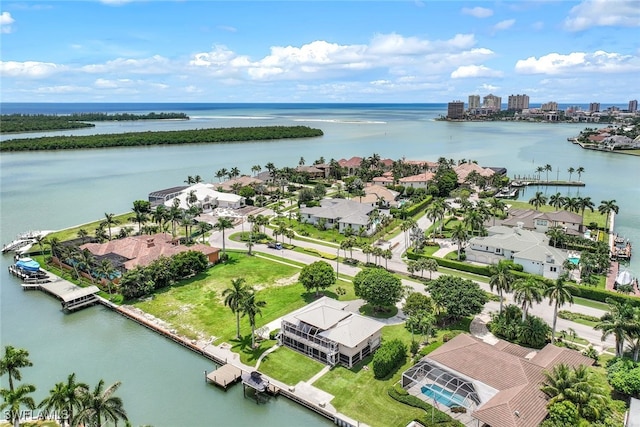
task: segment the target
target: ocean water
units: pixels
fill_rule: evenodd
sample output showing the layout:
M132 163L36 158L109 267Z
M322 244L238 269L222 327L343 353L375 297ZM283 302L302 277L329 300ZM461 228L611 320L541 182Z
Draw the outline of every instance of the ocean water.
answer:
M439 157L477 160L480 165L506 167L510 175L533 175L537 166L551 164L550 178L568 179L568 167L584 167L585 188L527 188L522 198L529 199L538 189L544 193L589 196L597 206L601 200L616 199L620 209L615 230L640 245L640 157L582 150L566 140L583 129L585 125L565 124L492 122L449 123L434 120L446 111L446 104L0 104L1 113L49 113L64 114L87 111L120 112L186 112L192 119L188 121L99 123L93 128L60 133L81 134L218 127L302 124L323 129L324 136L312 139L228 144L145 147L1 154L0 159L0 240L5 244L22 231L58 229L104 217L104 213L129 211L134 200L143 199L152 191L181 184L188 175L199 175L213 183L216 170L235 167L250 175L252 166L272 162L278 167L297 165L302 156L308 165L322 157L326 160L379 154L382 158L428 160L436 161ZM39 385L38 398L70 372L77 372L79 379L90 382L103 378L109 383L120 379L123 383L120 393L135 425L150 423L155 426L244 425L257 421L266 426L327 425L326 421L283 399L258 406L242 398L241 387L226 393L204 384L203 371L213 369L209 362L127 320L97 306L71 315L62 314L58 301L41 293L20 291L19 283L6 272L12 258L3 256L0 277L0 343L28 347L35 366L23 372L26 379ZM640 258L636 255L629 268L640 275ZM2 136L2 140L26 135Z

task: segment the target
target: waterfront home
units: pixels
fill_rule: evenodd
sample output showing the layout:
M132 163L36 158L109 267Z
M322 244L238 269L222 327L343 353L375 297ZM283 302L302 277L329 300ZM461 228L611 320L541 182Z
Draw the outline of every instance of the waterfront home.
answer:
M239 177L238 177L227 180L221 183L215 184L215 189L224 192L236 192L240 188L248 186L253 186L264 183L261 179L244 175Z
M138 266L145 266L161 257L169 257L181 252L192 251L197 251L206 255L210 264L218 263L220 249L201 244L186 246L181 244L168 233L159 233L152 235L140 235L111 240L104 243L87 243L80 246L81 250L88 249L95 257L95 261L98 266L104 258L112 262L113 267L123 272L130 270Z
M175 197L164 202L165 206L171 207L176 199L179 201L179 207L184 210L188 209L192 206L199 206L205 214L218 207L223 208L237 209L245 206L245 198L235 194L217 191L214 184L198 183L184 189Z
M496 264L502 260L511 260L523 266L523 271L552 279L558 278L564 270L562 265L569 257L569 252L548 246L549 237L542 233L517 227L494 226L488 229L488 236L471 238L466 249L466 260L487 264Z
M399 179L399 184L406 187L419 188L426 189L430 185L434 178L435 174L426 170L425 172L415 175L404 177Z
M393 176L393 172L388 171L384 172L381 176L373 177L372 181L374 185L393 185L395 181Z
M311 179L326 178L324 177L328 176L329 168L325 167L319 168L320 165L300 165L295 168L295 172L306 175Z
M475 163L471 162L466 162L458 165L453 168L456 173L458 177L458 183L461 184L465 182L469 174L473 172L487 179L492 177L495 173L494 169L488 168L484 168Z
M328 365L333 366L340 364L350 368L376 350L380 346L383 323L346 310L349 304L326 297L322 297L314 302L286 316L282 320L280 331L278 337L279 344L286 346Z
M551 212L542 212L530 209L510 209L508 212L508 218L502 221L501 225L513 227L520 227L526 230L534 230L543 233L554 227L561 227L567 234L581 236L585 233L585 228L582 224L582 217L575 213L563 210Z
M160 190L149 193L148 200L152 206L157 206L163 204L168 201L178 196L188 186L178 186Z
M361 203L355 200L339 199L321 199L319 207L311 207L301 206L300 211L301 221L315 225L324 222L324 228L337 228L341 234L347 228L357 231L363 229L366 235L372 234L375 230L375 226L370 216L375 209L373 205Z
M537 427L546 418L548 398L540 388L545 379L545 372L552 371L555 366L565 364L570 367L591 366L594 361L577 351L548 344L542 350L537 351L501 340L491 344L467 334L461 334L436 349L402 374L401 386L411 394L431 404L435 401L446 407L464 407L471 418L468 425L484 425L498 427Z

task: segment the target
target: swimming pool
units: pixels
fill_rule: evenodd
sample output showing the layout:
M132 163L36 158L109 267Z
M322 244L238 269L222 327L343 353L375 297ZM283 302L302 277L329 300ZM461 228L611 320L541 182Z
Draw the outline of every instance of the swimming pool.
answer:
M462 406L467 407L464 403L465 399L464 397L454 393L439 386L435 384L429 384L431 385L426 385L421 388L423 394L441 404L445 405L449 407L458 406Z
M569 257L568 260L572 263L576 265L578 265L580 260L580 258L578 257Z

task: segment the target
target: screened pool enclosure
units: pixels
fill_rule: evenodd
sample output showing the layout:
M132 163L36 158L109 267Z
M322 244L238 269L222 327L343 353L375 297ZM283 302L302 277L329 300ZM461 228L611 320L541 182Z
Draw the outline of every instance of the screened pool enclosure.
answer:
M413 390L415 395L426 401L435 401L448 407L461 406L471 410L480 404L480 399L472 382L464 379L452 373L441 368L434 363L428 360L422 360L403 373L402 378L402 387L407 391Z

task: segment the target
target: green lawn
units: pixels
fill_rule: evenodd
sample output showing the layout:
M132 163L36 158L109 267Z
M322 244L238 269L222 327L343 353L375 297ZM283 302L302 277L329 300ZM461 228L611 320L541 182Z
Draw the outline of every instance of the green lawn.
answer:
M285 347L281 347L264 357L260 365L259 370L263 373L271 377L290 385L294 385L301 381L306 381L310 379L322 369L325 365L293 350Z
M46 236L48 240L53 237L57 237L60 241L64 241L77 238L78 231L82 229L86 230L91 236L95 235L95 230L104 220L104 218L92 222L76 226L54 232ZM137 232L137 224L130 223L128 219L132 216L132 212L129 212L115 216L115 218L120 224L112 226L112 229L124 226L132 226ZM111 234L115 234L114 230Z
M591 300L576 296L573 297L574 301L574 304L576 304L592 308L600 309L601 310L607 311L609 310L609 306L605 303L600 302Z

